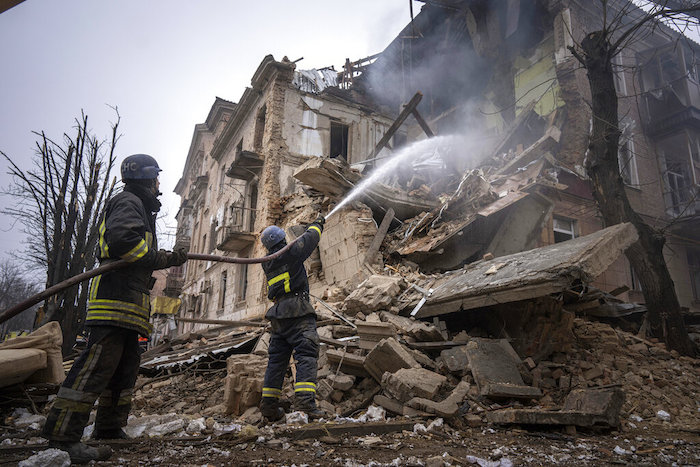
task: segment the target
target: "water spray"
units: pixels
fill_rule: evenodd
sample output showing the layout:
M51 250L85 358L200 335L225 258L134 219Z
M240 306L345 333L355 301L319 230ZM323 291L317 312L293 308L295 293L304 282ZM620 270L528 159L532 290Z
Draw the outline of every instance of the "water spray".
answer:
M350 202L357 198L371 186L380 181L390 174L403 163L406 163L421 155L434 151L439 146L448 144L453 141L455 136L438 136L418 141L411 144L401 149L384 164L376 168L369 176L364 179L351 190L339 204L338 204L324 217L326 220Z

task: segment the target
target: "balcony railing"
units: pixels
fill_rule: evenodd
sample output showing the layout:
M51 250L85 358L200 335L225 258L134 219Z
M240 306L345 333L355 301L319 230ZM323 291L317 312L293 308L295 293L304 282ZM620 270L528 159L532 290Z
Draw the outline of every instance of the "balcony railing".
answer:
M242 225L233 225L229 226L222 226L217 229L217 249L222 251L239 252L253 245L256 239L256 235L250 232L244 231Z
M237 153L233 162L225 174L232 178L249 181L260 175L263 163L262 157L256 153L251 151L241 151Z
M208 185L209 179L208 175L201 175L196 178L193 183L192 188L189 199L194 199L198 197L201 192L206 189L207 185Z
M691 123L700 124L700 84L688 77L683 77L672 82L661 88L644 93L645 104L644 119L651 133L657 135L665 133Z
M177 274L168 274L166 278L166 282L164 292L166 296L176 297L180 295L181 292L184 285L184 276Z

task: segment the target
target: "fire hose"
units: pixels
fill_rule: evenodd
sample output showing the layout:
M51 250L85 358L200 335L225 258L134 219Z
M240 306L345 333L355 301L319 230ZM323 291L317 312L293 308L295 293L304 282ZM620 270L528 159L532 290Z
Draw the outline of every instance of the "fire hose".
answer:
M0 315L0 324L15 316L34 305L56 294L61 291L79 283L101 274L123 268L133 263L121 259L74 276L50 287L39 293L3 311ZM273 260L289 250L300 237L294 240L278 251L267 256L256 258L246 258L222 256L194 253L187 253L187 260L196 260L231 263L246 264L262 263Z

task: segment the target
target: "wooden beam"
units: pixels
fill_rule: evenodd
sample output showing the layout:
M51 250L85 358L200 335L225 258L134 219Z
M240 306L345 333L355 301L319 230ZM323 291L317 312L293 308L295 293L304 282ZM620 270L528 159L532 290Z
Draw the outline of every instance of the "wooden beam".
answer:
M363 263L370 263L372 257L378 252L381 245L390 227L391 221L393 220L395 212L394 212L393 208L389 208L386 212L384 217L365 255Z
M245 321L220 320L200 319L186 318L176 317L175 319L178 321L191 323L204 324L220 325L229 326L259 326L257 327L267 326L267 323L263 322Z
M428 137L432 137L435 135L434 134L428 124L423 118L418 111L414 108L412 112L413 115L416 120L425 133Z
M417 92L407 104L376 146L372 153L368 158L369 159L374 158L386 145L394 134L407 118L410 115L420 102L423 96L421 92Z

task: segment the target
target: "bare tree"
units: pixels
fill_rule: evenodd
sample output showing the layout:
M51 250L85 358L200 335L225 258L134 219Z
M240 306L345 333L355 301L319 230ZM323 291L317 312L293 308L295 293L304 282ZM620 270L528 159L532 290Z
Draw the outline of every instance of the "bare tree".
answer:
M9 261L4 261L0 263L0 309L6 309L16 304L21 302L37 293L37 285L31 283L23 276L19 266ZM37 305L28 309L16 316L0 324L0 341L9 331L29 330L33 329L36 315Z
M54 141L43 132L34 132L38 137L33 169L23 170L6 154L2 153L10 165L10 173L13 177L13 183L5 192L17 201L15 205L2 210L23 225L26 238L25 258L31 265L46 271L46 288L94 267L96 247L99 236L98 225L105 200L110 197L116 180L109 181L115 161L114 151L118 137L119 113L115 123L111 123L111 137L102 141L88 130L88 117L83 113L75 120L74 137L64 133L61 143ZM84 283L57 294L45 302L45 316L42 322L57 321L62 325L64 354L71 348L84 320L88 295L88 285Z
M697 350L687 334L673 282L663 255L663 248L666 240L663 233L645 222L630 204L620 172L618 155L621 133L618 111L618 98L615 87L612 60L625 47L645 34L649 34L663 22L668 27L675 28L678 32L698 21L693 15L700 10L700 2L687 0L636 2L636 6L626 1L598 0L602 15L601 29L588 33L580 43L570 49L575 57L583 66L587 73L591 95L592 114L593 118L588 151L585 166L593 185L593 193L606 224L611 225L623 222L631 222L637 229L639 240L627 251L626 255L640 280L648 312L647 317L650 334L663 340L669 349L674 349L685 355L695 355Z

